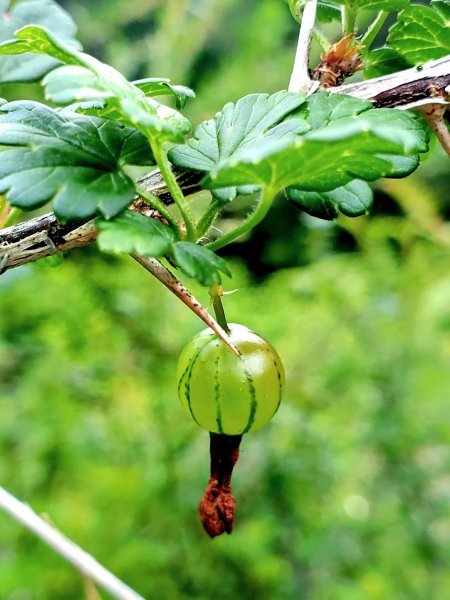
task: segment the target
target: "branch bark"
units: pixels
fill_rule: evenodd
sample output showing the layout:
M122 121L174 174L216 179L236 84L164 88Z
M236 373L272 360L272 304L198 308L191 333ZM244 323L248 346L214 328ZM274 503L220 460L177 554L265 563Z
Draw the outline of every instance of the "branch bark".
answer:
M95 221L91 220L83 222L72 222L65 224L60 223L52 212L10 227L0 230L0 275L12 268L49 256L87 245L95 241L98 233L95 227ZM139 184L147 191L155 195L166 204L171 205L173 201L158 169L139 179ZM177 179L185 194L191 194L201 190L199 182L202 177L201 173L189 171L176 171ZM133 206L136 211L146 214L146 209L151 210L147 204L138 200Z
M330 88L326 91L333 93L347 94L355 97L372 101L376 108L416 109L429 103L440 103L450 105L450 54L442 58L427 63L422 66L415 67L392 74L356 83L343 85L338 87Z
M185 286L158 260L152 257L144 257L135 253L130 256L135 260L149 272L153 275L167 288L189 308L209 327L218 335L237 356L240 356L240 352L230 339L229 334L208 312Z
M380 108L384 107L422 110L428 106L437 104L450 108L450 55L434 61L390 75L361 82L328 89L331 93L345 94L372 101L375 107ZM78 223L60 224L52 212L0 231L0 275L7 270L57 253L84 246L94 241L97 235L93 221ZM153 171L139 182L148 191L157 195L165 204L170 204L172 200L159 171ZM177 171L177 180L186 195L201 190L199 183L202 174L195 172Z

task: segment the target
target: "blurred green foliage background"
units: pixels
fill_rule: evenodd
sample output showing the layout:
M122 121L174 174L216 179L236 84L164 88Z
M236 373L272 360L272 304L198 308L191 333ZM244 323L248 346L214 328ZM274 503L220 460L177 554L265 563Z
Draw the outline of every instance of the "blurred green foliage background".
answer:
M226 250L234 275L225 287L239 290L225 300L229 320L244 323L272 341L284 360L287 374L287 394L278 414L268 428L245 437L233 484L238 505L234 535L210 541L197 521L197 505L209 476L208 437L184 414L176 396L175 367L180 348L202 325L131 259L99 255L93 247L71 253L57 269L45 263L13 269L0 279L0 483L26 501L148 599L329 600L444 600L450 591L450 428L448 402L450 371L449 165L439 148L410 179L378 183L373 216L331 224L306 217L279 200L268 219L247 239ZM194 122L212 115L225 102L254 91L274 91L287 86L297 28L282 0L98 0L94 5L89 0L60 2L76 17L85 48L131 77L166 76L195 88L199 97L187 107ZM0 600L94 600L96 596L64 561L8 517L0 513ZM34 92L3 86L7 98ZM207 292L187 282L203 303L207 303Z

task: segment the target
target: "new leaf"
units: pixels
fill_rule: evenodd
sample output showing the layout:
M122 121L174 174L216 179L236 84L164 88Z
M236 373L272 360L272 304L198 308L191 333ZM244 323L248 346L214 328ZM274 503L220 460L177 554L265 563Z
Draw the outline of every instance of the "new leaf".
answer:
M15 31L31 23L42 26L53 32L57 33L60 38L77 50L82 46L75 40L76 26L69 14L52 0L35 0L16 3L11 7L9 1L0 3L0 43L13 37ZM53 58L44 56L1 56L0 61L0 82L4 83L17 82L30 82L40 80L45 74L58 65L58 61Z
M84 53L75 50L61 39L45 29L35 26L27 26L16 32L16 39L0 44L0 54L22 54L28 52L42 54L56 59L66 65L55 69L48 74L44 81L48 98L57 103L67 104L77 101L107 101L114 109L118 111L127 125L131 124L157 143L161 144L166 141L179 142L184 140L184 135L190 131L190 123L177 111L146 97L144 92L126 79L123 75L113 68Z
M212 119L201 123L196 129L193 136L184 145L173 148L169 153L170 160L177 166L198 171L209 172L222 162L231 158L249 145L256 144L264 137L270 136L272 140L280 140L292 133L299 130L299 122L289 121L280 123L286 116L301 105L306 100L306 95L302 93L298 94L283 91L270 96L266 94L253 94L243 97L235 104L229 103ZM240 190L231 187L230 191L213 189L212 194L221 199L232 200Z

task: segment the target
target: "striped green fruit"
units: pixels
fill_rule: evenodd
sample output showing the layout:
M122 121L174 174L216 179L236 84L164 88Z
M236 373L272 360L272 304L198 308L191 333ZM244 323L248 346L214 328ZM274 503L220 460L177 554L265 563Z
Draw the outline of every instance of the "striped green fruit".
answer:
M179 358L177 374L179 397L184 408L200 426L211 432L232 435L237 435L257 430L269 422L279 407L284 387L284 369L280 358L272 346L262 338L244 326L237 324L230 324L230 338L242 355L238 357L208 328L196 335L184 348Z

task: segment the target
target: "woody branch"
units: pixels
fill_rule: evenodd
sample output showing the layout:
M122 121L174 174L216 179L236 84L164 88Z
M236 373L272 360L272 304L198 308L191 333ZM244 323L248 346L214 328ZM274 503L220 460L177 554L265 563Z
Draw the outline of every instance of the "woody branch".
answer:
M442 113L450 104L450 55L428 63L419 68L411 68L391 75L328 89L330 93L345 94L358 98L370 100L376 108L384 107L425 111L427 107L439 105ZM59 223L52 212L0 231L0 274L12 268L52 255L92 243L96 238L97 232L93 221L64 224ZM155 171L143 178L140 183L146 190L157 195L168 205L172 202L160 173ZM201 174L193 172L178 171L177 176L180 185L186 195L198 191ZM133 208L141 211L143 204L138 202Z

